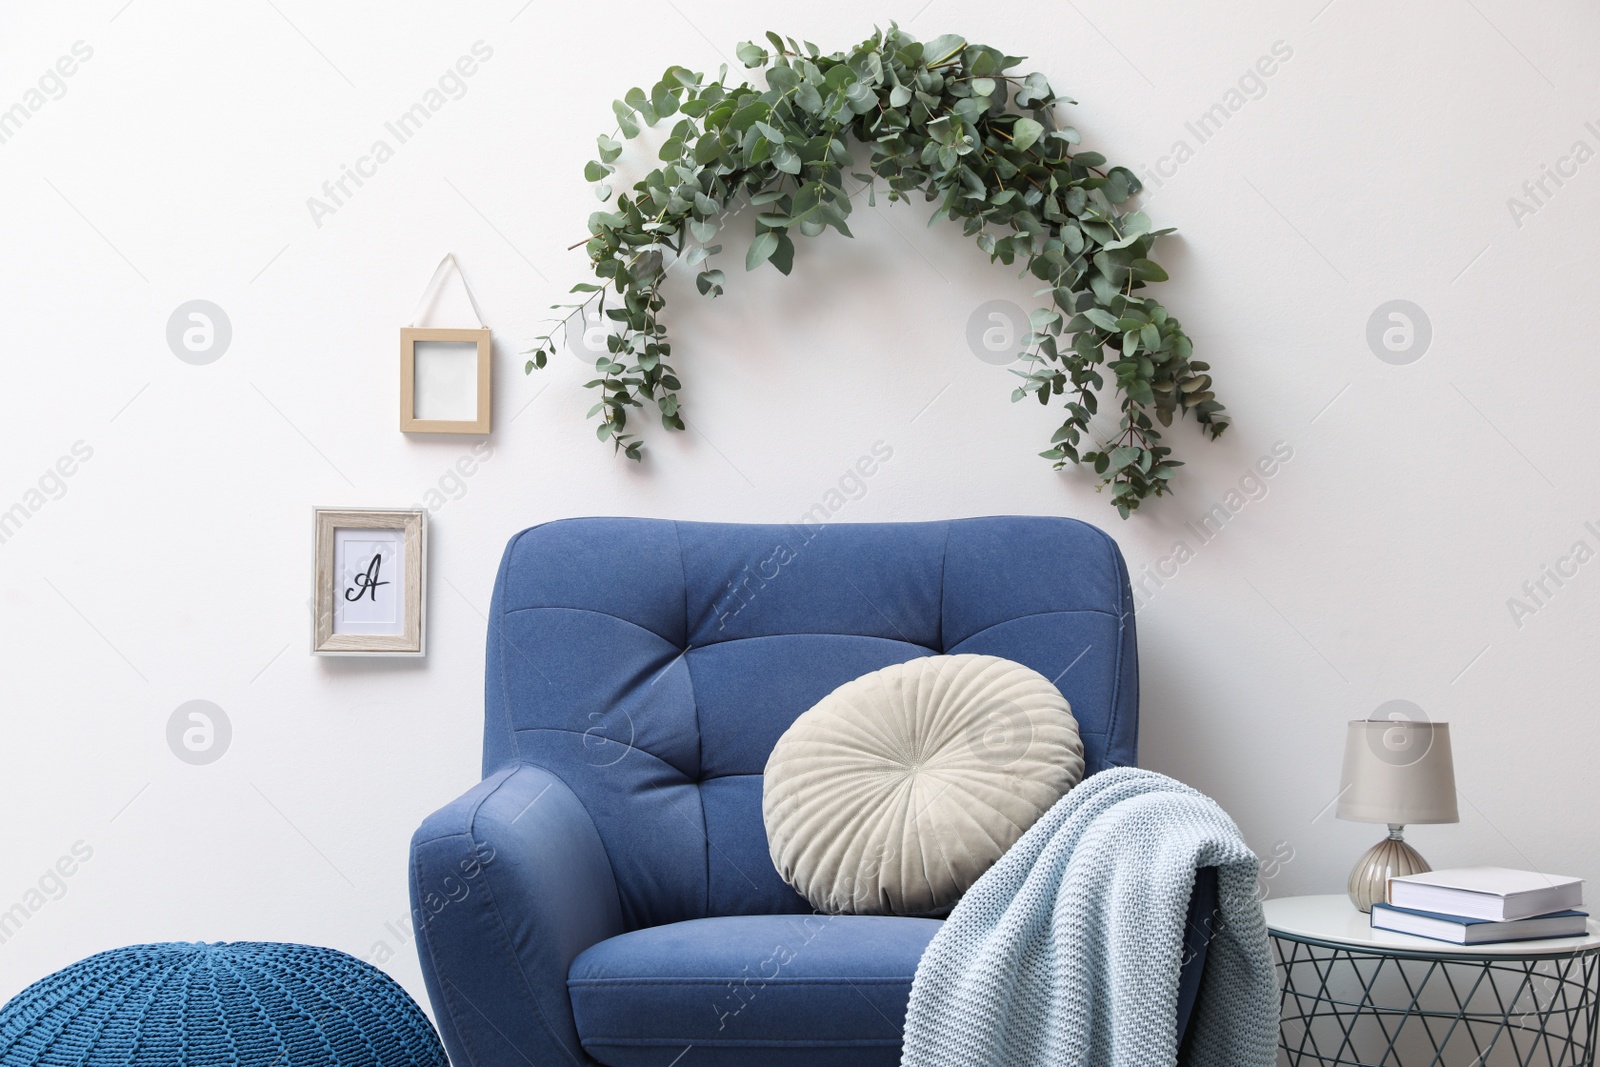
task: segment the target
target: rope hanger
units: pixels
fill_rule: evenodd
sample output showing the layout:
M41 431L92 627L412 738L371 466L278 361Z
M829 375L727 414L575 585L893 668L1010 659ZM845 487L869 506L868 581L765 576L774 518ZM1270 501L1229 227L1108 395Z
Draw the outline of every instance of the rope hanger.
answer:
M408 325L415 328L423 310L428 304L430 298L443 280L447 267L454 266L457 274L460 279L479 327L486 329L487 327L466 277L453 253L447 253L437 266L427 285Z

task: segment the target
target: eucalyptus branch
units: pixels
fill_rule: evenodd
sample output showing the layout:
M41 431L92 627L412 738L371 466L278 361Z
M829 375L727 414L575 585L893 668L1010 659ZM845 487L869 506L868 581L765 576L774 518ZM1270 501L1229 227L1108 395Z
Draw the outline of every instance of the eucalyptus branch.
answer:
M794 268L794 235L815 236L830 227L849 237L847 175L861 180L871 200L880 178L893 202L918 189L997 262L1016 264L1044 284L1024 347L1013 400L1031 396L1046 406L1059 397L1067 415L1043 455L1061 469L1070 463L1091 465L1124 518L1150 496L1165 495L1178 466L1158 429L1189 413L1212 438L1229 423L1211 388L1208 364L1191 359L1192 344L1176 318L1141 290L1167 276L1149 256L1160 235L1143 213L1125 206L1141 187L1132 172L1078 146L1079 133L1058 120L1059 99L1043 75L1010 73L1022 60L949 34L923 44L893 25L847 52L823 54L815 45L767 33L770 49L746 42L736 50L745 67L765 70L765 88L670 67L649 91L634 87L613 104L618 134L598 137L599 156L584 167L606 209L592 215L586 245L596 281L573 287L589 295L534 345L526 370L545 367L559 331L609 292L619 301L609 314L619 325L588 386L599 390L597 436L638 460L644 445L627 427L628 410L653 402L666 428L683 430L677 377L662 316L666 273L680 264L694 268L701 295L720 296L726 281L714 241L731 211L756 209L756 233L744 256L747 271L769 262L786 275ZM656 168L614 199L609 181L626 144L647 127L671 120ZM1084 440L1106 389L1120 398L1121 425L1112 441ZM851 143L869 147L868 174L851 174Z

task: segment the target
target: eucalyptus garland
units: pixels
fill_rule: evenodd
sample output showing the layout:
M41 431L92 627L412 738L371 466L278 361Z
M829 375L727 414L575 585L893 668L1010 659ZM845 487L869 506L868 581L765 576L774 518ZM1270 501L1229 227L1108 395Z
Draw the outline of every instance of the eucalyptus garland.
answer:
M848 237L852 197L865 189L870 205L882 180L892 202L918 191L1000 263L1016 264L1040 283L1012 400L1060 398L1066 416L1042 455L1060 469L1068 463L1091 465L1124 519L1143 499L1164 494L1178 466L1158 431L1188 411L1213 439L1228 426L1205 363L1191 359L1192 345L1177 319L1140 290L1168 277L1149 255L1162 234L1142 211L1123 209L1141 187L1133 172L1079 146L1080 134L1055 116L1059 99L1042 74L1012 75L1021 59L949 34L922 44L893 24L848 52L823 55L815 45L767 33L770 49L744 42L736 53L747 68L765 69L765 89L672 66L648 93L636 87L613 104L620 136L600 136L598 156L584 168L602 202L610 203L617 160L641 128L678 116L658 154L661 165L590 218L586 247L596 281L572 287L582 296L532 348L526 371L546 366L558 332L583 322L591 304L616 325L588 387L599 391L597 436L633 460L641 459L643 443L629 428L629 411L651 401L668 429L684 430L671 344L662 320L664 283L673 266L695 268L698 292L716 297L724 288L717 232L746 204L756 211L754 238L743 256L747 271L769 263L787 276L794 266L794 235L815 236L830 227ZM1109 376L1121 416L1116 431L1099 437L1091 427ZM867 173L857 173L852 143L867 146Z

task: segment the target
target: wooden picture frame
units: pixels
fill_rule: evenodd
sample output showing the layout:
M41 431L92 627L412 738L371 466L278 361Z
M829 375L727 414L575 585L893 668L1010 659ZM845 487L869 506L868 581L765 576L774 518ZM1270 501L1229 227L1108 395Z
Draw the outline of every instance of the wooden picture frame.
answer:
M426 509L315 508L314 512L313 607L312 654L329 655L423 656L425 652L426 578Z
M491 332L488 328L438 328L402 327L400 347L400 428L402 432L420 433L489 434L491 426L491 398L492 357ZM417 365L416 346L420 342L476 343L476 405L474 418L418 418L417 413Z

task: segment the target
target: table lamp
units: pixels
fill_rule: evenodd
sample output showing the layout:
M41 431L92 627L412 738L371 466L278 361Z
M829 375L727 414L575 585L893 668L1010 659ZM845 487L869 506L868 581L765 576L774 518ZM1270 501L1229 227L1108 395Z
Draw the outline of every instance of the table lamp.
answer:
M1374 720L1349 721L1336 817L1345 820L1388 824L1389 834L1359 858L1350 875L1347 888L1352 903L1363 912L1369 912L1373 903L1385 901L1388 878L1428 872L1432 867L1403 839L1402 830L1406 824L1459 822L1448 723Z

